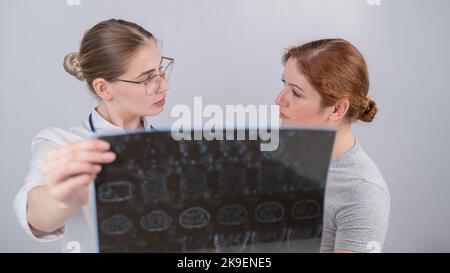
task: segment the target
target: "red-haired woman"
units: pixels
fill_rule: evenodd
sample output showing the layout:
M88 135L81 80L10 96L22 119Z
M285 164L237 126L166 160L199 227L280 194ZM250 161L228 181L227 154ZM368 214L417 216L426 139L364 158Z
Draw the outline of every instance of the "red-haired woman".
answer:
M284 70L282 81L285 85L275 102L280 106L280 116L282 125L328 126L336 129L336 135L326 189L323 234L321 252L376 252L381 251L387 231L390 211L390 196L388 188L377 166L366 153L352 133L351 126L355 121L371 122L378 110L377 104L368 96L369 86L369 78L367 64L358 49L349 42L342 39L323 39L288 49L283 58Z

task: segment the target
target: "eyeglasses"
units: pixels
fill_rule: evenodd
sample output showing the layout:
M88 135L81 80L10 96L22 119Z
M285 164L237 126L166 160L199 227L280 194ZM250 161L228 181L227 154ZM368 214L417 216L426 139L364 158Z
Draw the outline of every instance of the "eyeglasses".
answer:
M133 81L121 79L108 78L107 80L112 81L118 81L136 84L141 84L145 86L145 95L149 96L156 92L160 88L161 80L162 78L167 82L169 81L171 73L173 69L174 63L174 58L166 57L163 56L160 65L160 70L159 68L160 73L152 75L142 81Z

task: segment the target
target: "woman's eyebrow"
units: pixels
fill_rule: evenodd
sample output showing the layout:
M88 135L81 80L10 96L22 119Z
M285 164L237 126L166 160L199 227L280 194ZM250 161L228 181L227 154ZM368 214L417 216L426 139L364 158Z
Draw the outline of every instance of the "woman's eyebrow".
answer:
M291 85L297 88L302 92L304 92L304 90L302 88L295 84L291 83L288 83Z
M154 68L152 69L151 69L147 71L142 72L139 76L136 77L136 79L138 79L144 75L151 73L157 70Z
M136 77L136 79L138 79L142 76L153 72L156 71L156 68L152 68L154 69L151 69L147 71L142 72L139 76ZM161 58L160 65L161 66L163 59L164 58Z
M297 85L286 81L284 77L284 75L282 79L285 80L287 84L293 86L297 88L302 92L304 93L305 92L301 87Z

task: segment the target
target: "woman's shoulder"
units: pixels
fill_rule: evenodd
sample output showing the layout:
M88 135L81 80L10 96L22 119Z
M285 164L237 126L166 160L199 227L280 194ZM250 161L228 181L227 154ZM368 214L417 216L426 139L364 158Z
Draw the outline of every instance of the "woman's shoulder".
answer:
M360 150L361 155L359 157L360 162L356 165L359 170L359 177L361 181L362 185L367 184L372 185L372 186L380 189L385 192L385 194L389 196L389 190L386 182L382 173L377 165L367 153L361 147Z
M375 190L377 189L382 191L389 195L389 190L386 182L380 170L377 165L372 159L358 143L349 153L345 154L333 163L330 167L331 176L336 180L340 182L339 185L346 185L353 188L354 186L359 184L359 188L365 188Z
M36 145L42 142L50 142L56 144L60 146L80 140L86 139L89 137L89 133L82 125L74 127L66 128L50 127L40 130L33 138L32 142L32 146Z

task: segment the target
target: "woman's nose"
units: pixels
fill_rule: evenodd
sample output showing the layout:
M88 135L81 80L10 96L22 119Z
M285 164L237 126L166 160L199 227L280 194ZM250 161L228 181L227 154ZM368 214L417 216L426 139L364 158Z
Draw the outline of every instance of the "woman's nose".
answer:
M161 81L158 89L158 93L167 92L170 88L170 86L167 81L163 78L161 78Z
M277 105L281 106L286 107L288 106L288 102L286 98L286 95L285 88L283 88L278 96L276 97L275 102Z

